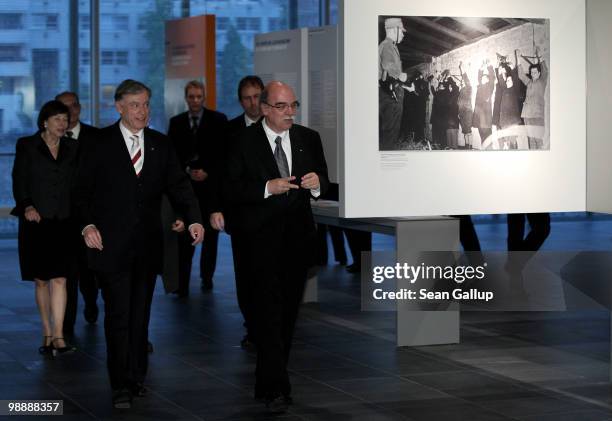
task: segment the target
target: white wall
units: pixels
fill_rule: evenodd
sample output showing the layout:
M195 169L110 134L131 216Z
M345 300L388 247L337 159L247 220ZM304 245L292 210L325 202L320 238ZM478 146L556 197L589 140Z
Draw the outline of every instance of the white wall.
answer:
M344 119L340 136L344 160L341 175L341 213L348 217L416 216L448 214L474 214L558 211L580 211L586 209L586 90L583 82L586 76L585 0L515 0L511 2L494 2L482 0L411 2L395 0L345 0L340 6L343 13L340 23L342 68L346 69L343 82ZM549 151L510 151L488 152L445 151L421 152L378 152L378 94L377 75L378 15L417 16L522 17L550 19L550 47L551 147Z

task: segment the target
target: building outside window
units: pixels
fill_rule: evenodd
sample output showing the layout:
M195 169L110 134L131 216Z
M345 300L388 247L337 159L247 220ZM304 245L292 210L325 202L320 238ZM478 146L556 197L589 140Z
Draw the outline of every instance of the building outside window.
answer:
M23 14L19 13L0 13L0 30L15 30L23 28Z
M69 34L71 0L0 1L0 209L13 207L10 176L16 139L36 131L36 119L41 105L61 91L70 89ZM117 118L114 102L114 91L118 83L127 78L142 80L153 88L151 127L165 132L167 123L163 108L164 86L164 20L181 18L184 0L100 0L100 83L99 87L100 109L100 126L114 123ZM289 0L192 0L188 2L189 15L215 14L216 18L217 109L233 117L241 112L235 93L239 78L252 72L253 35L263 31L283 30L288 28ZM79 58L77 72L79 80L78 91L81 100L83 121L91 123L90 84L90 0L78 0ZM299 0L299 15L318 16L319 0ZM16 227L15 218L0 218L0 237L8 232L14 235ZM319 25L314 19L299 21ZM221 62L228 66L222 70Z
M42 30L58 30L59 26L59 15L57 14L41 13L37 13L32 16L32 24L31 29Z

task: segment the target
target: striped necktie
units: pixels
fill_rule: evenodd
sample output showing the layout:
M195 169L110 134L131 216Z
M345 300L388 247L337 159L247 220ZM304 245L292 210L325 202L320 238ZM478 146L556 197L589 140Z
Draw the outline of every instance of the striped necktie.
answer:
M132 141L132 145L130 151L131 160L137 177L139 177L142 170L143 165L143 161L142 152L139 143L139 135L133 135L129 137Z

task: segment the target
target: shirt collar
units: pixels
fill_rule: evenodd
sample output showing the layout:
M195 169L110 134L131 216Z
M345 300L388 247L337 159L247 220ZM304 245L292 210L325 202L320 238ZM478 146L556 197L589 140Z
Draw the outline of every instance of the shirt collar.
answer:
M288 129L280 133L277 133L270 128L266 123L266 121L264 117L262 120L262 125L266 135L268 139L271 143L275 142L276 137L280 136L281 137L283 141L287 138L288 133Z
M197 117L199 123L203 115L204 109L203 107L197 114L194 114L189 111L188 112L190 122L193 117Z
M255 120L251 119L245 112L244 114L244 119L247 127L248 127L253 124L257 122L260 119Z
M134 134L138 136L139 140L143 140L143 135L144 129L140 129L137 133L133 133L128 129L125 127L122 121L120 121L119 126L125 142L127 144L129 140L131 143L130 137Z
M78 139L80 134L81 127L80 120L72 129L68 129L67 132L69 131L72 132L72 138L74 139Z

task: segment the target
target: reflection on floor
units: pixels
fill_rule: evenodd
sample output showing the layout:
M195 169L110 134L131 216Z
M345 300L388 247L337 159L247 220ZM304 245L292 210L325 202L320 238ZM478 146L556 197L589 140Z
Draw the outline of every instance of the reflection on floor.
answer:
M320 270L320 303L303 306L290 364L295 402L288 414L274 418L286 420L502 420L612 420L612 388L609 382L609 357L610 321L608 311L564 313L471 313L462 315L461 344L399 349L395 347L395 318L392 313L360 312L359 279L331 263ZM63 399L65 419L163 419L238 420L267 419L262 406L251 398L255 357L238 346L244 331L235 298L229 241L222 235L218 271L213 292L201 293L195 276L189 299L165 296L158 284L150 330L155 353L151 355L148 382L152 395L138 400L130 411L112 410L105 366L105 349L102 325L87 326L79 313L74 340L80 351L54 360L41 357L37 352L40 340L38 316L34 303L33 284L18 281L16 241L0 240L0 399ZM612 222L603 220L555 222L546 248L573 250L612 250ZM485 249L504 249L505 224L490 223L476 226ZM388 237L374 236L374 249L391 249L394 241Z

